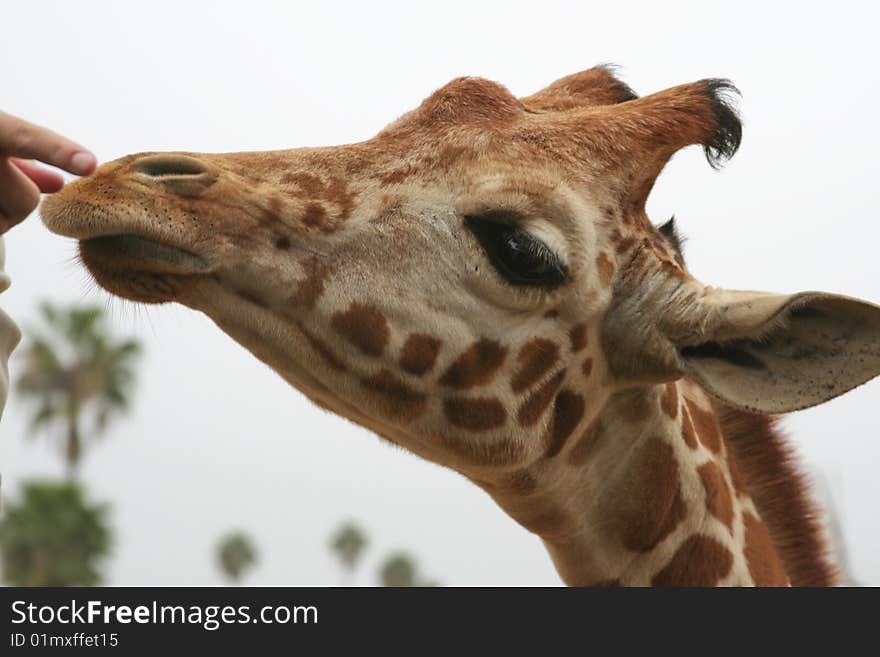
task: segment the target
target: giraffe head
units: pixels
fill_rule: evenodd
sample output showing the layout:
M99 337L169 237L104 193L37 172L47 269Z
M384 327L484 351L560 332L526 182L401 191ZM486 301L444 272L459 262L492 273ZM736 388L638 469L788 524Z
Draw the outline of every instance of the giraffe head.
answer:
M336 147L228 154L150 153L122 157L47 199L41 212L51 230L79 240L82 259L97 281L110 292L143 303L179 302L207 314L224 330L318 404L351 419L429 459L454 468L483 483L521 472L524 466L556 458L567 438L621 388L690 376L715 395L736 406L775 413L820 403L880 373L880 309L864 302L815 292L790 296L716 290L693 279L678 256L673 230L657 230L645 216L645 200L660 171L678 149L700 143L713 166L736 152L742 127L729 101L733 87L721 80L703 80L639 98L604 67L561 79L533 96L518 99L498 84L475 78L455 79L368 141Z

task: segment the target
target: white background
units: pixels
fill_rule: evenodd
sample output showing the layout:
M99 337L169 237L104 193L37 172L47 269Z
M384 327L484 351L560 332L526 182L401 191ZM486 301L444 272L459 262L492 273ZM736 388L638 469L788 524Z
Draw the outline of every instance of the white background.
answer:
M696 147L679 154L663 174L648 206L655 223L675 213L688 239L687 255L692 273L710 285L787 292L819 288L880 302L880 231L877 208L880 33L870 3L791 3L600 3L337 3L203 2L61 2L9 0L0 13L0 108L63 132L93 149L102 161L143 150L234 151L342 143L366 139L454 76L475 74L495 80L523 96L564 75L604 62L619 63L623 77L641 94L706 77L729 77L743 90L744 140L741 151L722 173L712 172ZM113 500L117 540L107 579L112 584L220 584L213 560L213 543L222 532L240 526L253 534L263 557L248 584L338 584L340 573L327 548L328 535L345 518L355 518L373 538L358 584L374 583L376 561L392 547L414 551L427 575L451 585L559 584L539 541L509 520L482 492L457 475L394 449L346 421L318 410L204 318L180 307L136 308L94 290L72 259L74 244L49 234L35 216L7 236L7 268L14 285L1 299L4 309L25 326L34 319L38 299L109 303L116 332L136 334L147 346L133 413L87 454L83 475L94 499ZM830 403L792 416L786 423L804 460L828 482L843 524L855 575L861 583L880 583L880 442L880 380ZM57 446L43 439L27 441L24 409L13 396L0 429L0 466L7 503L24 478L62 473Z

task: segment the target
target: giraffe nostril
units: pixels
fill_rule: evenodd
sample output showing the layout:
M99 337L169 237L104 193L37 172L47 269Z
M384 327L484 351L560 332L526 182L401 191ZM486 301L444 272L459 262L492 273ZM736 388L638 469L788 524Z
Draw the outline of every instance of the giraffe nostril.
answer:
M195 198L200 196L214 184L219 176L217 170L204 163L198 158L186 155L170 154L157 154L141 157L132 163L132 170L136 173L146 177L153 186L159 186L179 196Z
M154 178L177 177L189 177L200 176L209 172L208 167L195 158L182 155L161 154L146 156L133 163L133 170Z

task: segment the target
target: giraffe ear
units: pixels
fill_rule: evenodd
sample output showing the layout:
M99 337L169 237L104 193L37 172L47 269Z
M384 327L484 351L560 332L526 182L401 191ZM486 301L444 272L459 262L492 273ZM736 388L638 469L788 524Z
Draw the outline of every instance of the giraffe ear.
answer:
M672 340L678 351L680 369L711 394L734 406L767 414L785 413L816 405L840 395L880 374L880 307L857 299L817 292L806 292L788 296L759 293L712 290L693 310L703 316L695 322L701 326L698 331L675 331L681 337Z

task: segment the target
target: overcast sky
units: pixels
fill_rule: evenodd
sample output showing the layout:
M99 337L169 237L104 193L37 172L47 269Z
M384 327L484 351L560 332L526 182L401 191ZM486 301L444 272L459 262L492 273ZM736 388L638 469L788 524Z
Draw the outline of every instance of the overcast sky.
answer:
M833 2L820 12L798 3L787 13L766 2L755 12L740 4L652 2L400 3L180 2L11 2L4 3L0 44L0 109L52 127L92 148L101 161L144 150L239 151L344 143L368 138L439 86L459 75L483 75L524 96L566 74L606 62L620 63L622 76L641 94L706 77L729 77L743 90L744 140L740 152L721 173L711 171L697 147L677 155L659 181L648 206L655 223L674 213L688 238L687 257L693 275L714 286L784 292L820 289L880 302L880 217L876 207L880 44L877 16L867 2ZM220 584L212 549L219 534L239 526L254 535L262 557L248 584L338 584L339 572L327 549L328 536L340 522L351 517L368 529L372 542L358 583L373 583L376 563L391 548L412 550L427 575L451 585L559 584L557 576L540 542L504 515L484 493L458 475L399 451L345 420L320 411L202 316L178 306L142 308L112 300L113 329L142 339L146 350L133 413L87 454L82 474L95 500L112 500L118 540L109 569L110 584ZM835 401L791 416L786 423L803 459L828 481L844 527L854 571L861 582L880 584L880 414L880 379ZM7 236L7 268L14 286L0 298L3 309L25 326L34 318L37 301L108 303L73 262L74 243L48 233L35 216ZM21 480L63 472L55 444L27 440L24 408L12 397L0 428L0 462L5 496L15 498Z

